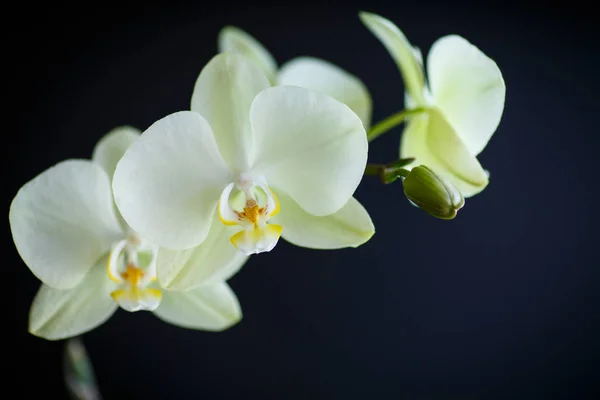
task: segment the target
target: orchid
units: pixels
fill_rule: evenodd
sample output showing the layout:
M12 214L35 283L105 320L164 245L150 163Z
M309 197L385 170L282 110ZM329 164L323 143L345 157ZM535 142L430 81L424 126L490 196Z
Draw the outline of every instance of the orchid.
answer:
M398 27L385 18L369 13L361 13L360 18L370 31L383 43L402 73L406 92L406 104L409 110L414 110L402 135L400 154L402 158L414 158L413 166L423 164L458 188L466 198L482 191L488 185L488 174L476 158L483 150L498 126L503 112L505 96L505 86L502 75L496 63L464 38L456 35L443 36L434 43L428 55L427 62L428 81L425 79L420 51L412 46Z
M191 111L176 112L156 122L128 149L116 168L113 184L116 203L127 223L144 237L172 251L157 259L158 281L171 281L188 258L201 259L196 247L208 240L214 245L226 245L246 255L272 251L281 236L294 245L319 249L354 247L366 242L375 232L367 211L352 196L362 177L367 157L366 133L359 117L344 104L320 92L298 87L272 86L256 64L240 54L223 53L214 57L200 73L192 96ZM212 237L208 232L219 231Z
M220 32L218 38L219 52L235 52L243 55L255 62L262 70L272 85L287 85L298 86L320 91L342 102L352 109L360 118L367 129L370 124L372 104L370 95L366 87L359 78L328 62L314 57L301 57L295 58L283 64L279 70L275 59L264 46L248 33L236 27L226 26Z
M125 224L114 205L111 187L111 178L117 163L129 145L139 139L139 131L130 127L120 127L107 134L95 147L92 160L66 160L48 169L27 183L19 190L10 207L9 218L14 242L22 258L35 276L43 282L33 302L30 313L29 330L35 335L52 340L74 336L90 330L105 322L119 307L127 311L150 310L161 319L176 325L196 329L223 330L239 321L241 313L237 299L227 284L221 281L186 292L173 292L162 289L156 282L156 260L159 248ZM245 261L246 257L237 257L237 270Z

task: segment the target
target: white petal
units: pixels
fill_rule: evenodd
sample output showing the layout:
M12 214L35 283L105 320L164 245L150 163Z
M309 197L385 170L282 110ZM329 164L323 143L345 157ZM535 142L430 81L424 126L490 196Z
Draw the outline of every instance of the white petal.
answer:
M129 126L121 126L112 130L100 139L93 151L92 160L103 168L106 172L108 176L112 179L117 163L121 159L125 152L136 139L140 136L141 132L139 129Z
M277 66L276 61L264 46L253 37L246 32L236 27L231 26L227 26L219 32L218 40L219 52L231 52L240 54L248 58L258 65L272 85L276 85Z
M116 310L117 306L109 294L117 286L107 278L105 266L107 257L103 257L92 269L82 282L77 286L71 289L63 290L56 289L43 284L36 295L31 308L29 318L29 331L36 336L51 340L56 340L76 336L95 328L105 322Z
M271 85L260 69L250 60L238 54L230 53L224 53L216 56L203 68L196 82L191 102L191 109L205 117L208 121L213 131L221 154L230 167L239 172L249 170L248 158L252 143L249 115L251 103L257 94Z
M308 213L320 216L336 212L349 200L362 178L367 158L367 142L365 130L358 116L342 103L322 93L304 88L289 86L279 86L265 90L258 95L252 105L251 114L252 127L256 142L255 165L252 170L265 177L269 185L279 188L289 195Z
M276 191L280 204L281 210L279 214L272 218L273 222L283 226L282 237L287 241L298 246L317 249L336 249L348 247L357 247L370 239L376 231L367 211L353 196L340 210L333 214L321 217L316 217L305 212L288 196L281 191Z
M154 311L160 304L163 297L161 290L154 288L137 288L134 290L127 288L121 288L111 293L112 298L123 310L130 312L134 312L143 310L148 311Z
M402 135L401 158L413 157L417 160L411 165L426 165L456 186L465 197L470 197L482 191L488 185L488 177L475 156L471 154L456 133L437 110L431 109L428 114L413 118L408 124Z
M359 78L326 61L314 58L306 57L300 57L292 60L284 64L280 70L278 84L283 85L287 85L298 86L320 91L347 105L357 114L362 121L366 129L370 124L372 105L371 97L366 87Z
M227 185L221 194L220 199L218 205L218 215L221 223L227 225L237 225L239 222L239 217L231 207L229 203L231 193L235 186L235 183L231 183Z
M396 63L402 74L406 91L417 106L427 106L427 102L425 96L425 82L423 70L418 58L418 50L415 50L397 26L387 19L371 13L361 12L360 17L365 26L379 39L386 48Z
M86 160L67 160L48 169L24 185L19 191L13 200L10 208L9 217L13 238L19 253L34 275L47 285L61 289L71 288L78 284L93 265L109 250L111 243L121 238L122 232L114 210L109 178L100 166Z
M151 288L147 288L139 291L138 301L141 306L141 310L153 311L157 309L160 304L162 299L162 293L164 292L157 289Z
M184 249L198 245L204 240L208 232L221 191L231 180L227 166L219 154L211 129L206 120L195 112L184 111L172 114L154 123L143 134L127 151L117 166L113 182L116 203L127 223L145 239L160 246L175 249Z
M249 227L238 232L230 238L230 242L245 255L249 256L253 254L257 254L271 251L276 245L281 235L282 229L281 225L273 224L270 223L263 226L259 226Z
M194 248L178 251L161 248L158 253L157 264L158 279L161 286L173 290L188 290L204 284L213 283L226 280L238 271L248 259L230 243L229 238L239 230L239 226L227 226L221 223L218 218L214 218L208 235L204 242Z
M460 36L453 35L443 37L435 42L428 56L428 74L431 91L436 105L459 135L472 154L477 155L483 150L498 126L503 112L506 90L502 74L495 62L488 57L476 47Z
M96 145L93 151L92 161L99 165L105 170L111 181L117 164L124 154L128 147L140 136L141 132L139 129L129 126L121 126L112 130L103 137ZM115 210L120 223L123 229L127 231L128 227L115 205Z
M154 312L161 319L169 323L186 328L213 331L221 331L227 329L241 320L242 314L239 303L234 293L226 283L218 283L211 285L206 285L186 292L174 291L163 291L163 300L160 305Z

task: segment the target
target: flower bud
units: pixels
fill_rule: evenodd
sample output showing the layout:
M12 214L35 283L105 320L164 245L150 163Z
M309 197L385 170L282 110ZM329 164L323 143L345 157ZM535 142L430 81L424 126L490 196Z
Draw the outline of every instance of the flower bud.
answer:
M458 210L464 206L465 200L461 193L456 187L440 177L427 167L423 165L413 168L403 181L405 195L409 200L432 216L442 219L453 219L456 215Z

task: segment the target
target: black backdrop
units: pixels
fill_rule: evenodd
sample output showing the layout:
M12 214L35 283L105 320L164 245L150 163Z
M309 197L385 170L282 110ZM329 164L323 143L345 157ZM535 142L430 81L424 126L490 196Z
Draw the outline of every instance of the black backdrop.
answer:
M230 282L241 302L245 319L231 330L219 334L184 330L160 322L151 314L118 312L109 322L83 337L95 367L101 390L106 399L216 399L395 398L420 399L593 398L600 385L600 275L597 251L598 169L598 48L593 13L572 2L556 8L527 5L481 5L398 2L329 3L324 2L288 3L225 3L187 6L170 3L127 7L36 7L9 17L17 22L5 38L13 51L3 62L15 71L5 79L18 90L5 98L17 109L4 117L19 123L16 131L5 132L5 211L20 185L56 162L73 157L88 158L97 139L116 125L131 124L143 129L166 114L188 108L193 84L202 66L215 54L217 31L226 24L237 25L253 34L269 48L280 63L302 54L328 59L364 79L374 99L374 122L402 108L402 79L384 48L362 25L355 14L361 9L378 13L395 21L413 43L427 51L436 38L454 32L467 38L499 63L507 85L506 108L500 127L479 160L491 173L491 183L484 193L468 201L456 221L438 221L407 204L400 185L385 186L367 177L355 194L370 212L378 231L371 241L358 249L326 252L305 250L281 242L273 252L255 257ZM24 383L4 385L24 398L45 393L49 399L66 397L60 369L63 342L48 342L27 334L27 312L38 283L15 252L6 222L6 268L11 271L16 303L15 345L4 342L15 361L4 361ZM375 141L370 148L370 161L385 162L397 156L398 130Z

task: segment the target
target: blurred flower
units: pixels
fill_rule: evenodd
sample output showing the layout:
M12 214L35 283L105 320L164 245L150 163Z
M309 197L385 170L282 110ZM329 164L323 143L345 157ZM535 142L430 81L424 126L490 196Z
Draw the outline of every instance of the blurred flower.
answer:
M411 202L431 215L441 219L453 219L459 210L464 206L465 200L458 189L425 166L415 166L409 173L403 181L405 195Z
M164 291L157 285L155 264L158 248L141 237L121 220L114 205L111 189L111 177L117 162L130 144L137 140L140 132L130 127L121 127L110 132L96 146L92 160L66 160L48 169L24 185L16 195L10 207L9 218L14 242L22 258L34 274L43 282L33 302L30 312L29 331L34 334L50 340L74 336L95 328L109 318L119 306L127 311L152 310L161 319L180 326L210 330L222 330L237 322L242 316L235 296L225 283L219 282L184 293ZM238 270L246 259L235 252L231 252L230 261ZM215 253L221 249L210 249ZM219 276L223 280L228 276Z
M426 108L427 112L410 118L402 136L401 158L415 157L415 165L424 164L456 186L465 197L476 195L488 185L488 175L475 157L483 150L498 126L504 108L505 86L501 73L495 62L462 37L456 35L444 36L433 44L427 59L428 83L424 76L421 53L409 43L401 31L390 21L374 14L360 13L361 20L384 45L400 69L405 84L407 108Z
M200 73L192 98L191 111L174 113L154 123L126 153L117 167L113 184L116 202L125 219L138 232L153 242L173 250L168 265L177 270L177 260L187 258L200 243L205 243L209 229L222 231L222 239L213 241L214 246L229 241L246 255L270 251L281 235L291 243L304 247L329 249L360 245L372 236L374 229L367 212L352 196L362 177L367 157L367 140L361 121L347 106L324 94L303 88L287 86L272 87L260 69L245 57L232 53L224 53L214 57ZM163 261L159 254L157 269L161 280ZM233 236L224 226L235 229Z
M363 122L365 128L369 127L370 123L372 104L370 95L366 87L359 78L328 62L320 59L309 57L298 57L287 62L278 70L275 59L264 46L253 37L237 27L227 26L220 31L218 39L219 52L233 52L241 54L255 62L262 70L272 85L285 85L298 86L320 91L345 104L355 112Z

